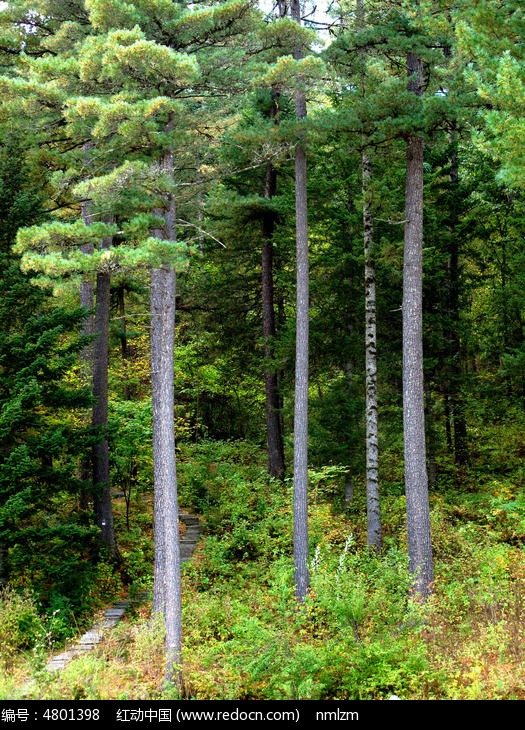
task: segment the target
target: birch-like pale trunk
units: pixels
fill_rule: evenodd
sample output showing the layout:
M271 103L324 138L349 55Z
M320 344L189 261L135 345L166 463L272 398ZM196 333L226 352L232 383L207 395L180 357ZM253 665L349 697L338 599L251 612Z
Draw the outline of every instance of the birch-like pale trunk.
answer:
M377 384L377 345L376 322L376 276L374 252L374 230L371 203L371 181L372 173L370 156L364 151L362 157L364 269L365 289L365 354L366 464L367 528L367 544L377 550L382 547L379 480L378 415Z
M382 541L379 481L378 401L377 394L377 341L376 278L374 240L374 228L372 210L372 168L370 156L364 148L361 158L363 206L364 277L365 289L365 424L366 489L367 505L367 544L377 550L381 548ZM358 29L363 29L365 24L365 6L363 0L356 0L356 20ZM362 67L360 80L363 98L365 96L366 68L367 61L366 50L360 51Z

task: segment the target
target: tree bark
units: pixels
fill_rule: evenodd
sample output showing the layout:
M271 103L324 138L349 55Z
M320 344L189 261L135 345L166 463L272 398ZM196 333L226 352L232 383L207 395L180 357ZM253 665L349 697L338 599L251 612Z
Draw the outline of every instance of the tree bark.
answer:
M155 546L153 614L162 613L165 630L165 654L164 681L182 686L181 664L182 652L182 605L178 494L175 447L174 410L174 357L176 274L172 265L166 261L162 266L152 269L150 279L151 343L151 377L153 420L154 506L154 536ZM170 192L163 208L154 212L164 220L163 229L154 231L156 238L172 241L176 241L175 202ZM164 154L162 165L168 175L173 176L173 153L169 151ZM171 121L166 128L168 132L172 130Z
M270 210L265 216L263 222L262 275L262 302L265 367L264 377L265 383L268 460L268 471L270 475L280 479L284 478L285 470L283 437L281 427L279 384L278 376L272 365L274 354L273 343L276 333L274 295L273 264L273 244L272 240L275 227L275 219L273 214ZM266 166L265 187L265 198L269 200L275 195L277 174L273 165L269 161Z
M108 422L108 390L109 344L110 295L110 272L98 272L96 282L96 301L95 324L96 339L94 346L93 385L93 393L95 401L93 408L92 423L95 428L103 430L107 428ZM93 477L95 509L97 524L100 528L102 541L108 548L111 554L116 554L116 549L110 484L109 463L109 446L107 436L103 434L93 448ZM109 248L111 244L111 238L103 238L101 244L101 248Z
M110 272L98 272L96 280L96 290L91 279L86 278L81 282L80 295L80 305L88 312L83 332L88 335L96 335L94 342L87 345L81 353L81 378L86 383L91 382L94 401L91 417L92 426L97 429L106 429L108 419L108 384L109 350L110 286ZM102 543L108 548L110 555L115 556L117 552L115 536L109 474L109 447L107 438L104 434L93 447L91 462L91 469L85 461L80 466L81 478L86 482L91 482L93 486L92 496L96 523L100 530ZM91 225L93 221L92 204L88 199L81 203L82 218L85 225ZM93 244L86 244L81 247L83 253L92 254L94 250ZM111 244L110 237L101 240L101 248L109 248ZM81 503L84 509L88 507L89 495L84 493ZM85 144L85 151L88 156L92 147ZM91 315L96 301L95 316Z
M365 381L366 465L367 529L367 544L379 552L382 543L379 480L378 404L377 397L377 347L376 276L374 242L374 228L372 210L371 190L372 168L370 157L365 147L361 157L363 205L364 270L365 290ZM356 0L356 19L358 30L365 28L365 9L363 0ZM366 77L367 59L366 50L362 50L360 53L362 65L360 75L363 98L366 96Z
M80 306L85 310L87 314L82 334L90 337L94 331L94 319L93 315L94 303L94 285L91 277L87 277L82 279L80 287ZM81 352L80 365L81 378L83 383L91 385L93 369L93 345L90 341ZM83 223L87 226L93 224L92 204L90 200L83 200L81 204L81 212ZM93 243L88 243L81 246L81 253L92 254L94 250ZM88 166L91 147L91 143L86 143L83 148L85 153Z
M119 335L121 347L121 361L124 380L123 391L124 400L128 401L132 399L132 389L129 381L130 373L130 364L128 342L127 322L126 311L126 300L125 296L126 290L124 285L120 285L116 291L119 315L119 327L120 333Z
M430 517L426 460L424 400L422 320L423 234L423 176L424 144L421 135L411 134L407 138L406 170L403 293L403 401L405 480L409 565L409 569L414 579L414 594L420 600L424 600L432 592L433 576L433 566L430 527ZM408 53L407 60L409 79L409 89L418 97L422 95L422 62L416 54Z
M367 507L367 544L377 550L382 547L379 481L378 436L377 368L376 303L376 275L374 253L374 231L370 195L370 185L372 173L369 155L364 151L362 158L363 214L364 244L365 308L365 335L366 443L366 485Z
M82 335L90 337L94 334L94 320L93 316L94 302L95 298L93 281L89 278L85 278L81 281L80 288L80 305L86 312L86 316L84 326L82 331ZM90 341L82 350L80 357L80 370L81 380L83 384L91 384L93 368L93 345ZM92 254L94 249L92 244L86 244L80 247L83 253ZM89 221L89 216L83 215L84 222Z
M154 613L161 611L163 615L166 635L165 644L165 680L170 682L177 678L180 671L182 636L181 615L180 555L177 483L175 452L173 371L174 363L174 328L176 277L173 267L165 266L151 271L150 290L151 318L151 367L153 422L153 450L155 497L155 522L154 526L155 544Z
M456 206L459 177L457 150L454 149L451 159L450 181L452 189L452 206L450 226L450 235L448 267L449 300L449 330L447 334L447 341L449 346L448 391L447 395L453 427L453 435L454 457L456 465L461 468L467 465L469 461L469 454L464 403L461 390L462 370L462 349L460 333L460 312L459 291L460 283L459 260L459 247L458 238L454 231L457 223L457 215Z
M295 376L294 429L294 546L295 592L299 603L304 601L309 589L308 540L308 397L309 375L309 267L307 201L307 170L304 134L300 129L295 151L295 202L296 224L296 353ZM306 118L306 99L304 91L298 88L296 92L295 103L296 118L299 123ZM291 16L297 23L301 24L300 5L299 0L291 0ZM294 58L299 59L303 57L303 48L294 48Z
M90 338L94 335L94 319L93 315L94 303L94 285L91 277L84 277L80 285L80 306L85 310L86 314L82 331L82 335ZM81 509L88 515L92 496L93 470L92 471L93 457L89 454L82 455L79 467L79 478L87 486L81 493L79 501ZM80 352L80 377L82 385L87 386L92 389L93 383L94 349L92 340L90 339ZM93 220L90 201L83 201L81 205L82 218L85 225L90 225ZM89 243L81 246L81 252L88 254L92 254L94 250L93 244Z

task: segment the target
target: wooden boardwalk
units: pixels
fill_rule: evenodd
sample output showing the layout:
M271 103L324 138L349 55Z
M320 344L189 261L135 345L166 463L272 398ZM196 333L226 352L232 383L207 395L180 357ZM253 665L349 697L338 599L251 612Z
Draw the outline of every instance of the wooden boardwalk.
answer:
M51 657L46 666L47 671L53 672L63 669L72 659L95 648L106 634L123 616L130 605L138 603L148 599L148 595L144 595L135 599L119 601L105 611L102 618L96 622L89 630L80 637L74 645L60 653ZM198 517L185 512L180 512L180 519L185 525L185 530L180 542L180 554L182 563L189 561L200 538L202 529Z

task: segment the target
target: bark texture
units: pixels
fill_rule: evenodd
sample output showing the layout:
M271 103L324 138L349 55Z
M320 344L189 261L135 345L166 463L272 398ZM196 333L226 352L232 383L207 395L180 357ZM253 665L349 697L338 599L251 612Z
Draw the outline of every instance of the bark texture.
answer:
M421 136L412 133L407 139L406 162L406 187L403 288L403 402L405 477L409 567L414 579L414 590L417 598L424 599L432 592L433 576L433 566L430 527L430 518L426 461L424 387L423 374L422 302L423 248L423 174L424 144ZM409 89L419 97L422 93L422 62L416 55L411 53L407 58L409 77Z
M464 401L461 390L462 376L462 362L463 356L460 332L460 281L459 248L458 236L454 234L458 218L456 205L459 183L459 175L457 149L454 149L451 159L450 183L452 188L452 206L450 226L448 272L449 329L447 333L447 341L449 345L448 391L447 395L448 405L452 419L454 438L453 442L455 463L460 468L465 467L469 462L469 453ZM456 147L454 134L454 148Z
M178 494L175 447L174 408L174 360L176 273L172 265L166 261L162 266L153 268L150 275L151 351L151 376L153 423L154 499L154 534L155 546L153 614L162 614L165 631L165 654L164 679L166 683L174 682L180 686L182 682L181 660L182 656L182 620L181 569ZM170 241L176 241L175 202L172 195L168 193L162 208L155 211L156 216L163 219L163 227L153 232L157 238ZM161 162L164 172L173 177L173 153L167 150ZM170 132L173 128L170 121L165 131Z
M295 201L296 223L296 353L295 376L294 427L294 552L295 590L297 599L303 603L309 589L308 540L308 396L309 374L309 262L307 206L307 171L305 142L302 131L299 135L295 151ZM295 101L296 118L299 122L306 117L306 99L304 91L298 88ZM301 23L300 4L297 0L291 0L291 16L297 23ZM294 48L294 57L298 59L303 57L303 48Z
M81 280L80 291L80 306L86 310L87 314L83 330L84 335L91 336L94 331L94 319L93 315L94 303L94 285L91 277L87 277ZM83 383L91 385L93 369L93 346L91 342L84 347L81 353L80 364L81 376ZM90 200L83 200L81 204L81 213L83 222L87 226L93 224L92 204ZM81 246L81 253L92 254L94 250L93 243L88 243ZM91 148L91 144L85 143L84 150L88 166Z
M374 232L370 194L370 185L372 173L370 158L366 152L362 154L363 213L365 298L365 336L366 442L366 484L367 506L367 544L377 550L381 549L381 526L379 480L378 415L377 388L377 345L376 322L376 277L374 253Z
M94 318L93 314L95 293L92 277L84 277L80 285L80 306L87 312L81 334L90 338L94 335ZM93 480L92 468L93 458L89 453L82 457L79 467L79 477L84 484L89 485L80 495L80 505L83 510L88 511L92 497L92 491L91 487ZM80 353L80 377L83 385L92 388L93 384L94 349L91 338ZM83 201L81 205L82 218L85 225L91 225L93 219L90 201ZM92 254L94 250L93 243L81 245L81 252L88 254Z
M155 516L154 531L155 541L154 612L163 614L166 635L165 650L165 678L168 682L175 679L180 669L182 637L180 567L180 554L177 483L175 452L173 373L174 363L174 331L176 278L174 269L168 266L152 270L150 282L151 332L151 366L153 425L153 446L155 501Z
M111 281L109 272L98 272L95 287L91 278L86 278L81 282L80 295L80 304L89 313L85 322L83 334L95 336L93 342L88 344L81 353L81 377L84 382L91 382L94 401L91 418L93 427L102 431L107 428L108 416L109 325L110 313L110 291ZM109 449L107 437L102 433L100 438L93 447L91 467L85 462L81 464L81 478L87 482L91 481L93 485L92 494L96 523L100 530L101 539L111 555L116 555L117 550L116 545L110 484ZM91 225L93 221L92 202L86 199L81 206L82 218L85 225ZM83 253L92 254L94 250L93 244L86 244L81 247ZM101 248L109 248L112 242L110 237L101 240ZM85 145L86 156L90 153L90 145ZM84 507L87 507L88 498L85 494ZM95 315L91 314L96 302Z
M273 265L274 257L273 244L272 240L275 227L275 217L271 211L265 215L263 223L262 274L262 295L263 331L266 366L264 376L265 383L268 463L268 472L272 476L282 479L285 473L284 448L281 426L279 388L279 381L278 376L272 365L274 355L273 342L276 334ZM266 166L265 189L265 197L269 200L276 194L276 170L269 161Z
M108 426L108 391L109 345L110 294L110 274L107 270L97 274L96 285L95 341L94 346L93 385L93 393L95 400L92 417L92 424L96 429L100 429L102 433L93 450L93 476L95 509L97 524L101 531L102 540L113 555L116 551L110 482L109 455L109 446L107 437L103 432ZM109 248L111 244L111 238L102 239L101 248Z

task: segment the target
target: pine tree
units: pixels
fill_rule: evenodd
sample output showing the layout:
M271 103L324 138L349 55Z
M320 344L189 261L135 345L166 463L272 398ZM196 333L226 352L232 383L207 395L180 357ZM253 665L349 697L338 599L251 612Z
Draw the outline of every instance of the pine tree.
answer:
M4 77L3 82L10 89L17 88L18 94L13 98L9 95L5 103L14 117L17 109L22 109L30 126L38 117L41 122L39 137L34 145L49 150L45 165L54 169L58 184L48 185L49 207L55 209L63 217L66 208L78 215L79 201L70 195L71 184L84 166L90 168L91 139L76 134L77 130L67 127L64 111L70 97L84 90L79 77L76 52L88 32L88 17L82 4L65 6L60 2L44 2L40 8L41 18L24 2L14 2L6 19L11 20L13 28L23 29L24 37L23 43L28 55L27 62L19 64L18 73ZM80 304L89 312L83 332L96 335L81 354L81 378L91 383L95 397L91 420L94 427L100 434L100 440L93 448L89 467L86 462L79 466L84 478L90 473L93 484L89 497L93 500L95 520L100 529L101 539L111 554L116 555L116 549L109 479L109 458L107 436L107 404L109 297L110 273L106 271L89 270L86 266L86 272L80 284ZM104 249L108 245L105 239L96 240L88 236L86 243L79 239L78 246L84 255L95 249ZM84 225L90 225L94 220L92 207L87 199L80 202ZM94 277L97 278L98 302L94 295ZM54 258L54 266L58 265L58 257ZM71 272L63 271L64 276L69 276ZM96 317L91 316L96 306Z
M77 187L77 192L89 194L96 208L102 212L109 191L113 195L111 212L121 225L124 241L115 249L101 252L100 258L117 266L147 266L150 270L151 333L151 359L155 509L155 557L153 613L162 616L166 632L165 681L181 684L181 597L177 483L174 434L173 361L176 286L175 267L180 265L180 252L186 245L177 241L178 207L191 210L193 201L180 196L178 190L196 182L195 160L206 158L205 147L200 144L199 135L218 108L211 91L218 82L223 89L233 80L235 56L220 48L224 41L245 29L251 4L236 1L189 11L183 2L169 7L161 2L146 7L124 8L117 3L91 2L89 15L96 31L83 45L79 73L85 84L99 84L99 95L71 101L71 119L91 121L91 135L98 150L107 157L106 172ZM124 94L114 93L122 87Z
M465 72L468 81L476 86L481 104L485 128L475 133L474 142L490 152L500 164L498 178L514 187L522 188L525 182L525 159L523 155L523 140L525 136L525 125L522 112L525 96L525 56L523 50L523 12L520 0L489 1L481 3L467 1L464 5L464 11L458 18L456 28L459 50L469 62Z
M62 603L80 614L85 608L97 550L94 534L82 508L82 496L85 486L76 475L77 460L84 455L92 440L90 429L78 425L78 416L91 402L89 391L80 389L66 379L76 364L85 341L80 335L84 317L83 309L58 306L48 292L34 286L31 272L23 273L20 268L20 260L11 250L19 226L30 224L42 218L42 170L32 169L25 161L26 152L15 131L2 129L3 141L0 157L0 257L2 262L0 282L0 368L2 375L0 386L0 548L5 556L3 580L27 582L39 597L45 610L52 611L55 603Z

